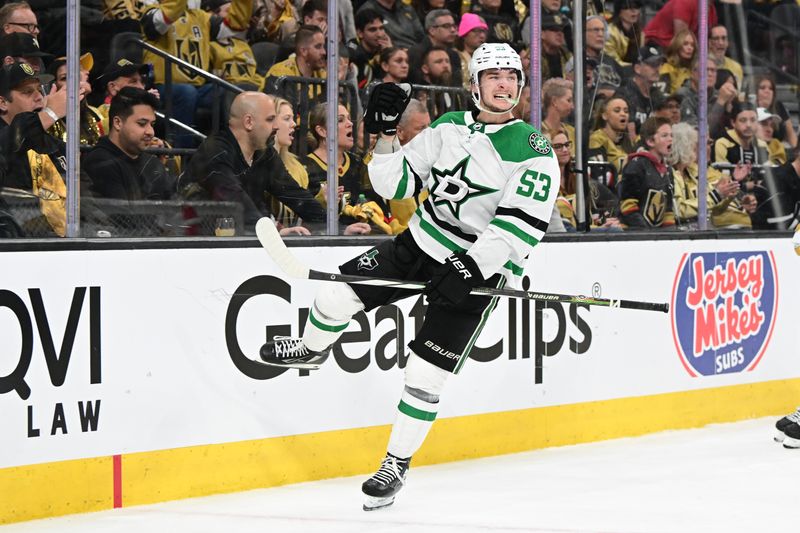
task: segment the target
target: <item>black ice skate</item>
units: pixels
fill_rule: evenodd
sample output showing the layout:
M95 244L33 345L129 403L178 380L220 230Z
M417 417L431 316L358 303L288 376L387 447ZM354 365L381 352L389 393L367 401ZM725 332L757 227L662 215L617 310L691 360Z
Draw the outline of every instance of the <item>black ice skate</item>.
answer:
M800 448L800 425L797 423L792 423L784 429L785 439L783 440L783 444L784 448L791 449L796 449Z
M794 413L793 413L784 417L777 421L775 425L776 431L774 438L775 441L779 443L783 442L786 436L785 432L786 428L793 424L800 424L800 406Z
M364 511L369 511L390 506L394 501L396 495L404 485L406 474L408 470L411 458L401 459L387 453L378 471L370 478L362 484L362 491L367 497L363 507Z
M260 351L260 356L264 364L277 367L316 370L328 358L330 351L330 347L320 351L313 351L308 349L303 343L302 339L285 336L275 336L272 341L269 341L263 345Z

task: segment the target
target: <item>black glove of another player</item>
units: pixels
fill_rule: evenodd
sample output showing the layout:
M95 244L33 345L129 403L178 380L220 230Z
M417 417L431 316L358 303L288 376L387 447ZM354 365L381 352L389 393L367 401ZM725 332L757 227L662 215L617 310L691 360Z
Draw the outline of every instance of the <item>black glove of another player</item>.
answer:
M382 133L393 136L396 132L396 128L402 114L410 100L411 89L409 84L381 83L374 88L371 92L364 118L364 124L367 132L373 134Z
M449 256L443 264L439 265L435 268L431 279L426 290L429 303L434 303L438 305L456 305L460 303L469 295L472 288L479 286L485 281L477 264L465 251Z

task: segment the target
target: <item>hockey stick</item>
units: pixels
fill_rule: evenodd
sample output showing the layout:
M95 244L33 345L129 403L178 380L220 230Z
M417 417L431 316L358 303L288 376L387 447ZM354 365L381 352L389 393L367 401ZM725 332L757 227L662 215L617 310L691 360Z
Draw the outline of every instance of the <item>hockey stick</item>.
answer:
M256 223L256 233L261 244L274 261L284 273L293 278L340 282L421 291L427 287L425 282L412 281L324 272L313 270L299 261L288 249L271 219L265 216ZM669 304L610 299L509 289L485 287L475 287L470 294L489 296L498 296L543 301L581 304L606 307L668 312Z

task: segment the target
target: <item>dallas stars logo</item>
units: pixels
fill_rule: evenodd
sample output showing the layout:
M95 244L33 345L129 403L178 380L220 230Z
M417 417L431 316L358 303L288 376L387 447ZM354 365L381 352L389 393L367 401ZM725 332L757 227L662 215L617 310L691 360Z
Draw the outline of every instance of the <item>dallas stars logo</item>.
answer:
M466 169L471 156L467 156L453 168L448 170L430 169L436 184L432 192L434 205L444 205L450 210L454 217L459 218L461 206L471 198L497 192L497 190L474 182L465 175Z

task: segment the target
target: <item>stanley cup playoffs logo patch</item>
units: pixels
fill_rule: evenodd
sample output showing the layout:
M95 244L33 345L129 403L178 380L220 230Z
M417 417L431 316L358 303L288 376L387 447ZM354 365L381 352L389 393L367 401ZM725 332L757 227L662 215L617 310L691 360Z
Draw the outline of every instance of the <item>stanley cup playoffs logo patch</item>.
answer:
M775 323L778 298L778 281L774 258L771 252L701 253L684 254L676 274L672 294L671 316L673 337L681 362L692 377L751 371L758 365L769 343Z

